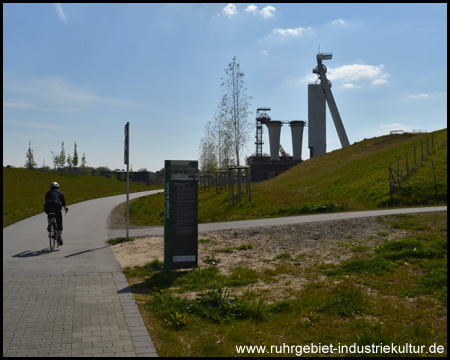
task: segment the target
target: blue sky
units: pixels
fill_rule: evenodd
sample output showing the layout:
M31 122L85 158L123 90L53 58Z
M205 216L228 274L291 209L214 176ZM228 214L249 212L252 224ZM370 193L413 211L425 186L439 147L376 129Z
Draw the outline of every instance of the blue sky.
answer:
M317 78L312 72L318 50L333 53L333 59L325 62L336 102L350 143L386 134L391 130L439 130L447 127L447 4L215 4L3 4L3 165L23 166L30 139L37 165L52 165L52 151L58 153L64 140L66 153L72 153L76 141L80 155L86 153L87 166L105 166L123 169L123 128L130 121L131 144L130 153L133 171L143 168L153 171L161 169L166 159L196 159L205 124L212 118L222 95L221 80L228 64L235 55L243 73L248 96L252 96L249 121L253 124L246 154L254 153L254 118L258 107L272 107L270 114L273 120L307 120L307 84ZM330 115L327 112L327 151L340 148L340 143ZM289 126L282 128L281 143L287 152L292 153ZM309 158L306 128L303 139L303 159ZM269 143L265 129L263 151L269 153Z

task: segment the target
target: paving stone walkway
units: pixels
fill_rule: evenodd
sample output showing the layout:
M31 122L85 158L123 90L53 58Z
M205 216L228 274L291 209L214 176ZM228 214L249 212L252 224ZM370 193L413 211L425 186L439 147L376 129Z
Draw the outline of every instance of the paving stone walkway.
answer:
M3 356L25 357L34 356L125 356L129 357L140 356L157 356L156 352L124 276L121 272L102 273L10 276L3 277Z

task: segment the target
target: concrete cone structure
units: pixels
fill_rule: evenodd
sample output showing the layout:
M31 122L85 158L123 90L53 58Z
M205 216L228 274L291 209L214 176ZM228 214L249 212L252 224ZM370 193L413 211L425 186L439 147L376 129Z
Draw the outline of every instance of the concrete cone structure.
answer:
M292 139L293 161L298 162L302 161L302 144L303 132L305 124L305 122L303 121L291 121L290 123Z
M270 150L270 161L272 162L276 162L280 161L279 158L280 143L280 139L282 123L281 121L271 121L266 124L268 129L269 134Z

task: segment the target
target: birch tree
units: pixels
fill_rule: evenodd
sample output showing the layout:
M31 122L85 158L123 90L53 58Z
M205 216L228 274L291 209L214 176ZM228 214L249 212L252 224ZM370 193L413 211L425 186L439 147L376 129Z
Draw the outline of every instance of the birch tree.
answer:
M225 126L230 137L235 157L236 165L240 165L241 154L245 147L250 137L250 124L247 118L249 114L248 109L250 105L249 101L251 97L246 95L246 88L244 84L244 73L240 71L240 65L236 62L236 55L225 70L226 76L221 84L223 93L222 101L226 120Z
M231 135L228 128L227 114L227 110L226 103L223 97L218 106L216 113L214 117L214 121L212 125L213 129L213 135L216 146L217 152L217 162L220 169L226 169L231 164L233 157L233 151L232 140Z
M201 171L205 174L212 174L217 167L217 158L215 138L213 132L213 126L210 120L205 126L204 131L204 135L200 142L199 149L199 157L200 167Z

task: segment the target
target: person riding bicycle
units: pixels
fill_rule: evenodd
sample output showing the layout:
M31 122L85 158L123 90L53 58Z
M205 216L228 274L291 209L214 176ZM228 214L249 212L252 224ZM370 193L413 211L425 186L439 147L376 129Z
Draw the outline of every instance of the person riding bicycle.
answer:
M58 182L52 182L50 185L50 189L45 195L45 202L44 209L47 215L50 213L56 213L56 219L58 230L58 244L63 245L62 237L63 224L61 211L64 206L66 213L68 210L63 193L58 190L59 186ZM47 229L50 233L51 229L51 219L52 218L48 217L48 225Z

